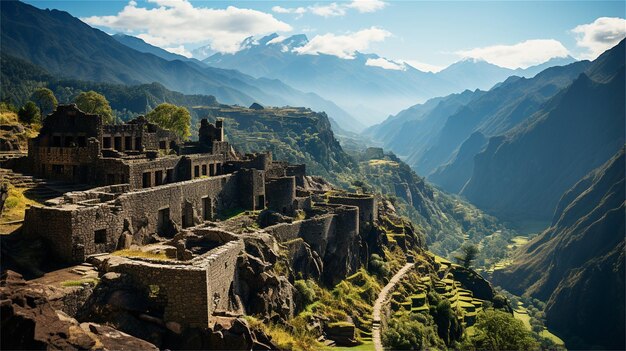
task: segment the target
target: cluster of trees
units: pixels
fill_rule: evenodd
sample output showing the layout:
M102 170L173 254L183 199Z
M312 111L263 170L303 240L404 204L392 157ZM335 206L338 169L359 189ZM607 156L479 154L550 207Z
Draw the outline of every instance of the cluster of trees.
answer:
M173 131L183 139L187 140L190 136L191 115L186 108L163 102L145 116L148 120L166 129ZM37 88L30 97L30 98L18 111L18 117L22 122L30 124L40 124L47 115L54 111L59 104L52 90L45 88ZM111 124L117 121L110 105L105 96L94 91L86 91L78 94L73 101L81 110L87 113L101 115L105 124Z

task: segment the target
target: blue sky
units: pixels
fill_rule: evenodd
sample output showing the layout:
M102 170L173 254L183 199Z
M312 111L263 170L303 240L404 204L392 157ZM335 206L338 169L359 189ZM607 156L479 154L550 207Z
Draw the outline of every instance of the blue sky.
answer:
M316 42L300 53L330 53L348 59L355 50L375 53L392 60L408 62L423 69L446 66L464 57L473 57L511 68L539 63L549 58L569 54L577 58L592 58L626 35L625 1L545 1L541 2L495 1L384 1L380 0L342 1L235 1L231 2L213 1L158 0L144 1L43 1L29 0L25 2L40 8L53 8L64 10L109 33L122 32L138 36L155 45L188 55L194 48L209 45L221 52L234 52L243 38L249 35L261 36L273 32L286 36L303 33Z

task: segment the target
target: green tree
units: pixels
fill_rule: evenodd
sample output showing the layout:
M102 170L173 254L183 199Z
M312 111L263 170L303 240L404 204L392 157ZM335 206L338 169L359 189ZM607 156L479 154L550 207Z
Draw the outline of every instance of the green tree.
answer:
M111 108L107 99L102 95L94 91L90 91L86 92L82 92L75 98L74 102L77 104L78 108L87 113L100 115L103 119L103 123L108 124L113 123L114 119L113 112Z
M37 88L31 96L31 100L35 103L40 111L42 120L50 113L54 111L58 104L57 100L54 94L50 89L46 88Z
M25 105L22 106L18 112L18 117L22 122L27 123L39 123L41 114L39 109L35 103L31 101L27 101Z
M463 265L465 268L469 268L472 264L472 263L476 258L479 252L478 248L475 245L471 244L464 244L461 248L461 252L460 256L455 257L459 263Z
M530 332L525 327L522 322L516 319L510 314L505 312L494 310L488 310L478 315L476 324L474 326L475 331L474 335L467 340L464 349L489 350L535 350L539 348L539 345Z
M146 115L147 119L165 129L171 130L184 140L187 140L191 134L190 130L191 118L189 111L186 108L167 103L162 103Z
M404 314L398 318L391 319L387 327L382 334L382 341L385 347L394 350L421 350L423 347L424 325L418 321L411 318L409 314Z

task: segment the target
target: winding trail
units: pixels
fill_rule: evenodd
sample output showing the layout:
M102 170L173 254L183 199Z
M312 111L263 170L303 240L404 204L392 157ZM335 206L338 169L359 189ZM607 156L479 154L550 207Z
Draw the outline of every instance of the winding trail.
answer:
M376 351L384 351L382 343L380 326L381 328L381 310L390 293L394 290L395 286L400 280L416 263L407 263L394 275L386 286L381 290L375 303L373 309L372 336L373 343Z

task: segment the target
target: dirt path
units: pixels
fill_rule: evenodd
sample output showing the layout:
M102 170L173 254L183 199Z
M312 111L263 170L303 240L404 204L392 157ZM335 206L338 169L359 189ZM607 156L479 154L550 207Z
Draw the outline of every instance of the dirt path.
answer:
M374 345L376 351L383 351L384 349L382 343L380 325L381 327L381 311L385 302L388 298L390 292L394 290L395 286L400 280L416 263L408 263L400 269L391 279L387 285L381 290L375 303L373 309L372 337Z

